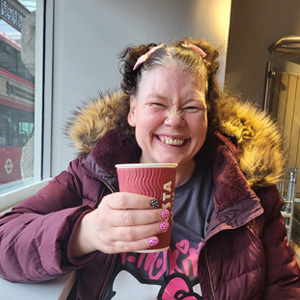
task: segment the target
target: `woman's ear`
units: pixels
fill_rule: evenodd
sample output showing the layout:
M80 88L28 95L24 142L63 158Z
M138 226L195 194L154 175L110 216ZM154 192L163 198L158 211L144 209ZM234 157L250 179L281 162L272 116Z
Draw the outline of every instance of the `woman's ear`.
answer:
M136 125L136 100L134 96L130 96L130 109L128 115L128 122L131 127L135 127Z

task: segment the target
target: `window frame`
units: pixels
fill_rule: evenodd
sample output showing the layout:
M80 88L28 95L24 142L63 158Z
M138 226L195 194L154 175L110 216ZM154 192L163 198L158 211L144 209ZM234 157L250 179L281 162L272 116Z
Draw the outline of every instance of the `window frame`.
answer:
M36 44L35 79L35 99L42 99L42 101L35 101L35 122L34 163L34 181L30 184L19 186L5 193L0 194L0 211L6 210L26 199L34 194L51 180L51 168L52 158L51 154L52 144L52 119L53 69L53 55L54 11L54 0L37 0L36 17L36 41L42 41ZM39 47L42 43L42 49Z

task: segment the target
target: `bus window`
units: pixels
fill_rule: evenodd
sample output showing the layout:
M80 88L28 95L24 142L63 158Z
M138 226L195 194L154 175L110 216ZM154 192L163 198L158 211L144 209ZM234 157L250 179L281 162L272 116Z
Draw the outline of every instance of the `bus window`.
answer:
M34 78L30 73L22 61L20 51L14 48L6 43L2 40L0 40L0 67L14 74L19 76L24 79L28 80L28 81L33 83L34 82Z
M0 67L14 74L16 73L16 56L12 48L13 47L11 47L3 41L0 41Z

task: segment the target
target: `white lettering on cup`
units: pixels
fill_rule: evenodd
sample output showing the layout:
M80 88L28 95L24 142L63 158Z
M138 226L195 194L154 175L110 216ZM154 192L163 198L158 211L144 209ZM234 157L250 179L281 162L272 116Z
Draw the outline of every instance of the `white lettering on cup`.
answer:
M168 182L163 185L163 189L168 192L171 192L172 188L172 181L170 181ZM172 194L170 193L163 192L163 197L162 201L164 202L169 199L171 198ZM162 208L164 209L169 208L171 207L171 203L169 202L167 203L162 203Z
M169 192L171 192L172 182L173 181L168 181L170 182L165 183L163 187L163 189Z

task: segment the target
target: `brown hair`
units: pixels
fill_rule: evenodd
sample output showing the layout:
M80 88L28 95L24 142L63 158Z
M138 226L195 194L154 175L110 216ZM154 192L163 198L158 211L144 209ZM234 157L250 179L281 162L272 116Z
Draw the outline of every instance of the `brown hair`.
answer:
M213 131L218 121L216 117L216 101L223 95L216 75L219 69L219 63L217 60L219 54L216 48L206 41L202 40L198 40L191 38L187 38L174 41L171 45L167 45L159 49L152 54L147 61L146 61L135 70L133 70L135 64L139 57L146 53L157 44L153 43L145 44L135 47L126 47L120 55L122 65L120 70L123 77L121 84L121 88L126 95L123 108L116 119L116 127L123 132L130 135L134 134L134 128L130 127L127 121L127 117L129 110L130 96L138 93L139 84L142 78L147 71L156 66L161 66L174 67L193 73L202 77L205 76L207 80L207 94L206 99L208 110L208 126L209 132ZM192 44L202 49L206 54L204 59L193 49L185 47L184 44Z

